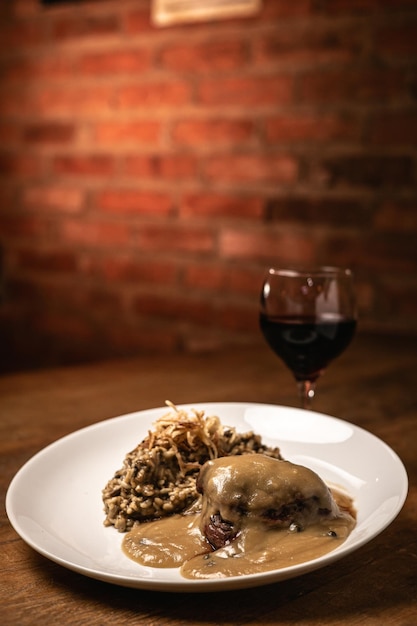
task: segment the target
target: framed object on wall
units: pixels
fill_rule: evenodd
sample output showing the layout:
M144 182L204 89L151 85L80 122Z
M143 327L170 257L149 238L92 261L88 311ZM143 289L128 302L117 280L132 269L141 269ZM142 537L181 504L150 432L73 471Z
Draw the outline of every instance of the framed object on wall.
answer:
M158 26L167 26L181 23L225 19L239 17L249 17L257 14L261 7L261 0L152 0L151 15L153 23Z
M64 4L68 4L77 3L81 1L81 2L84 0L41 0L41 4L46 5Z
M262 0L151 0L151 16L153 23L157 26L166 26L189 22L206 21L232 18L237 17L248 17L256 15L260 11ZM40 0L43 5L69 4L80 3L87 0Z

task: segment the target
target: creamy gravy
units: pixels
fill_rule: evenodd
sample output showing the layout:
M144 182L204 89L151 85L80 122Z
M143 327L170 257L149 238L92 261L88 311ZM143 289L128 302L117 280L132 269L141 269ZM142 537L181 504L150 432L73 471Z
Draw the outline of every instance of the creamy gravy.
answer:
M184 515L177 514L157 521L144 523L135 527L125 535L122 546L124 551L129 557L143 565L162 568L179 567L186 561L199 554L213 551L210 545L205 539L199 528L199 514Z
M203 495L201 505L197 511L140 524L124 536L123 549L126 555L142 565L161 568L180 567L183 577L194 579L208 579L256 573L287 567L314 559L336 549L347 537L355 526L355 514L351 499L342 492L334 488L330 491L317 475L306 468L281 461L259 458L236 457L234 462L217 459L206 464L201 473ZM211 514L219 510L224 518L235 522L236 536L221 547L214 549L207 539L205 530ZM292 502L295 494L302 495L306 504L301 513L294 513L297 524L268 524L259 512L282 503ZM270 472L280 462L280 473ZM235 513L243 507L245 511L244 515ZM311 501L317 509L313 513Z
M262 455L241 455L233 458L227 457L219 458L206 462L200 471L196 486L202 494L202 503L201 520L202 529L207 528L216 545L216 530L210 531L210 521L213 516L220 515L223 520L228 520L234 532L240 530L242 524L251 524L263 517L266 524L284 527L289 526L289 519L301 528L305 528L322 518L337 517L339 510L327 486L315 472L304 466Z
M237 538L224 547L214 551L200 530L200 515L195 513L187 515L177 515L156 521L139 525L126 534L123 541L123 550L127 556L143 565L162 568L181 567L181 572L184 577L201 579L226 577L261 572L287 567L319 557L335 549L343 543L355 525L355 519L348 513L343 513L341 517L312 525L301 532L291 532L287 529L275 529L265 530L264 526L257 523L246 525ZM346 506L346 495L339 494L344 506ZM338 491L332 491L338 503Z
M312 525L300 532L291 532L287 529L273 529L267 530L261 525L246 526L238 537L224 547L210 553L196 556L186 561L182 566L181 571L184 577L189 578L207 579L258 573L291 566L317 558L335 549L346 539L355 524L351 516L343 516L330 522Z

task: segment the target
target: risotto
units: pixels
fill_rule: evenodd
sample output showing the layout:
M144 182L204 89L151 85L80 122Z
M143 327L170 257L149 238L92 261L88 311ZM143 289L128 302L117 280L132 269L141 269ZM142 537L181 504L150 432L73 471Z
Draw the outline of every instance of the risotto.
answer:
M121 467L108 482L102 492L105 514L104 525L113 526L120 532L129 531L136 523L154 520L184 511L198 501L199 495L196 488L196 481L201 467L206 461L227 456L259 453L281 460L280 448L264 446L260 436L252 432L238 433L233 427L223 426L218 416L205 416L204 411L194 410L187 412L168 402L169 411L156 422L154 429L130 452L126 456Z

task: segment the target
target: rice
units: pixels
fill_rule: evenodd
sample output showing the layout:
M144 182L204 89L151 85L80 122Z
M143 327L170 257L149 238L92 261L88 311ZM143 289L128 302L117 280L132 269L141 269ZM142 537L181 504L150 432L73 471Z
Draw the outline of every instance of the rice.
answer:
M261 453L281 460L279 448L269 447L263 444L260 436L252 432L238 433L234 428L223 426L218 416L206 416L204 411L193 410L188 413L167 401L170 410L155 423L155 429L149 432L145 439L126 455L122 466L108 482L102 492L105 513L104 526L114 526L119 532L125 532L131 529L134 524L155 519L182 512L198 500L196 480L201 467L208 460L219 457L235 455Z

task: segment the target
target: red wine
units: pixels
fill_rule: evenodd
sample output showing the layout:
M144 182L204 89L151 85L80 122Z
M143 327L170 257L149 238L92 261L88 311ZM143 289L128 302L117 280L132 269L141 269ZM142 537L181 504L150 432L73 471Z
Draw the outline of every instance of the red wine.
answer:
M267 342L272 349L285 363L293 373L297 380L316 380L330 361L342 353L352 340L356 326L356 320L336 316L331 318L317 319L313 317L270 317L260 314L260 327Z

